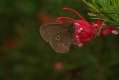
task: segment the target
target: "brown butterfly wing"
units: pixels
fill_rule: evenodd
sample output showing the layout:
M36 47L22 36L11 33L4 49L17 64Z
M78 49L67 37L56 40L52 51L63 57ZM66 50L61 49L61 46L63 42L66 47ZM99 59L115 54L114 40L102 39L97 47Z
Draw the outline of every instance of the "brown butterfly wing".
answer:
M66 31L64 31L57 34L53 36L51 40L50 39L50 44L55 51L59 53L64 53L68 52L72 43L72 36L70 31L68 30Z
M54 35L60 32L64 31L69 30L69 27L67 26L65 26L60 23L47 23L49 24L45 24L40 27L40 31L41 35L47 43L48 42L50 41L50 40L53 36Z

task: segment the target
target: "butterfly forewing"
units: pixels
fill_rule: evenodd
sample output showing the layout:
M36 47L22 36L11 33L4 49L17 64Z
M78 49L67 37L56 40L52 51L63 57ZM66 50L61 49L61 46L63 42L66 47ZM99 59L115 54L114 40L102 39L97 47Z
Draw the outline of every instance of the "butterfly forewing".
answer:
M49 42L53 36L60 32L64 31L69 30L69 27L67 26L65 26L60 23L47 23L49 24L45 24L40 27L40 31L41 35L47 43L48 42Z
M50 44L55 51L59 53L64 53L68 52L70 47L72 43L72 36L70 31L68 30L66 31L65 31L58 33L51 38L50 43Z

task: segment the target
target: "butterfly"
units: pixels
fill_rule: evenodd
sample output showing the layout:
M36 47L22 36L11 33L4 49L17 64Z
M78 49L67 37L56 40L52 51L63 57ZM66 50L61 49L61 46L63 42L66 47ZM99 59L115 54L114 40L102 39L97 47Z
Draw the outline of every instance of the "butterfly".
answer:
M40 33L44 40L49 43L54 50L59 53L67 53L68 52L73 41L72 40L72 34L71 27L72 26L63 24L61 23L55 22L53 23L48 23L41 26L39 32L40 30Z
M79 46L80 47L81 47L83 43L79 40L79 35L81 31L78 30L77 27L80 28L77 26L86 26L84 25L89 23L76 11L70 8L63 8L64 10L68 10L74 13L80 18L83 20L75 20L71 18L65 17L66 16L62 17L58 17L57 20L60 22L49 23L45 24L40 27L40 31L41 35L44 39L45 41L49 43L54 50L59 53L65 53L69 51L71 44L74 44ZM74 34L74 32L78 33L78 37L77 39L77 35ZM64 24L67 23L69 24ZM85 36L84 33L83 35ZM87 28L89 28L88 26ZM76 36L76 40L75 38ZM85 40L84 38L83 40ZM86 34L87 36L87 33ZM90 36L89 37L90 39ZM86 39L87 41L87 38Z

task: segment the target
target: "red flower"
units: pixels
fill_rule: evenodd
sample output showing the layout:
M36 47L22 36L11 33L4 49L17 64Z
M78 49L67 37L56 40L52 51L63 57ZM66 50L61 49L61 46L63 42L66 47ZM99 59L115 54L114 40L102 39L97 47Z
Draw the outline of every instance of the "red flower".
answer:
M113 27L107 27L109 28L105 28L102 32L103 35L106 36L110 34L111 33L115 35L119 34L119 30Z
M52 22L53 20L49 17L47 13L43 12L39 12L38 15L38 20L40 23L41 25L41 23Z
M74 10L70 8L64 8L64 10L68 10L75 13L78 17L82 19L83 20L75 20L71 18L65 17L61 17L57 18L57 20L63 23L66 22L70 22L68 23L75 25L73 26L74 30L73 35L73 40L74 44L81 46L84 44L82 43L90 42L92 39L94 35L94 29L91 24L82 17L79 13Z
M100 35L100 34L102 31L102 27L106 25L103 20L102 22L99 18L98 20L91 23L93 28L94 28L95 33L95 37Z
M75 21L74 25L75 23L73 36L75 44L79 44L87 42L90 42L92 40L94 33L94 29L93 28L87 21L83 20L79 20Z
M94 28L96 29L100 29L102 25L103 27L105 25L104 21L101 21L100 19L96 21L91 23Z
M61 71L63 67L63 64L60 62L56 62L58 63L55 63L54 67L57 72Z
M16 46L16 40L11 38L7 39L6 38L3 42L3 46L7 47L8 48L15 48Z

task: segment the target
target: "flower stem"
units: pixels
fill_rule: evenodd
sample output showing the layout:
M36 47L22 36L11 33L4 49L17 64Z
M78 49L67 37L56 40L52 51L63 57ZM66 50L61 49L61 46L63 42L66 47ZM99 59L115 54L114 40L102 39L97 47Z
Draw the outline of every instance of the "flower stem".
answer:
M96 48L96 52L97 56L96 54L97 58L97 62L96 67L98 71L97 76L97 80L104 80L104 68L102 63L101 62L102 57L101 59L102 55L102 46L104 45L99 45L101 46L98 46L97 50ZM100 42L103 44L104 43L102 39L100 39Z

